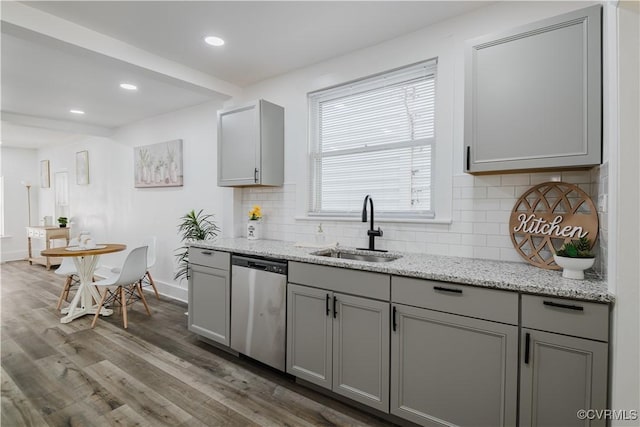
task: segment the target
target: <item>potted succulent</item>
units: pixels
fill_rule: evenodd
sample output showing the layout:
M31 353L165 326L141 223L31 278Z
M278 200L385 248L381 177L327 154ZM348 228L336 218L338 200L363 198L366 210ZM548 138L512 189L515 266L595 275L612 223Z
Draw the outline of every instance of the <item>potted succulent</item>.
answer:
M63 216L57 218L57 222L59 223L59 227L62 228L66 228L68 222L68 218Z
M562 276L566 278L584 280L584 270L592 267L595 260L595 256L591 251L591 241L584 236L579 239L566 243L558 250L554 256L554 260L556 264L563 268Z
M176 257L178 262L178 269L174 277L175 280L181 280L188 277L188 253L189 243L199 240L207 240L215 238L220 230L213 218L215 217L211 214L204 214L202 209L196 213L195 210L192 210L180 218L180 222L178 228L183 246L177 249Z

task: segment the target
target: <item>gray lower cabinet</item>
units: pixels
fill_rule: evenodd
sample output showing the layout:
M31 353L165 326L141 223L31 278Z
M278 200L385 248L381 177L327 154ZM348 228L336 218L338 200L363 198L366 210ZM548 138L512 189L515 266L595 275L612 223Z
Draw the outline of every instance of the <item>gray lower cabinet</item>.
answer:
M608 315L609 307L605 304L590 303L553 298L524 295L522 301L521 361L520 366L520 427L563 426L606 426L604 419L582 420L577 417L578 410L607 410L608 343Z
M393 304L391 343L391 413L423 426L516 426L518 350L518 326L504 324L399 304Z
M290 283L288 287L287 330L288 337L287 348L287 372L298 377L381 411L388 412L389 398L389 303Z
M216 342L228 346L230 342L230 259L228 253L206 250L195 248L190 248L190 270L188 300L189 307L188 312L188 327L190 331ZM194 265L194 261L200 263Z

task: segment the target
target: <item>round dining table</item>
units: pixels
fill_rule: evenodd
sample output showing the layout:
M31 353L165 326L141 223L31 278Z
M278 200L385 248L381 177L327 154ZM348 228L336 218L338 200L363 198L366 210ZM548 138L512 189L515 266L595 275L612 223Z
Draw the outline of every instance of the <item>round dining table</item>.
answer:
M80 282L78 290L67 308L62 309L62 313L67 315L61 318L61 323L68 323L73 320L88 314L95 314L99 309L102 316L107 316L112 314L113 310L97 306L100 299L100 295L97 289L92 283L94 274L100 255L105 254L119 252L126 249L126 245L120 244L99 244L92 248L83 248L79 246L60 247L47 249L40 252L43 256L62 257L73 257L73 259Z

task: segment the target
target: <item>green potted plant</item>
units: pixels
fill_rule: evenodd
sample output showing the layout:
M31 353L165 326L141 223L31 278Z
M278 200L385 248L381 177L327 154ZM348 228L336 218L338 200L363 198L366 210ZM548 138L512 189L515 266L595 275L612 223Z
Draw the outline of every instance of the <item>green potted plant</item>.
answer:
M592 245L590 239L582 237L579 239L566 243L558 250L554 256L554 260L556 264L563 268L562 277L580 280L584 280L584 270L592 267L595 260L595 256L591 250Z
M66 228L66 227L68 223L68 218L63 216L57 218L57 222L59 223L59 227L62 228Z
M215 238L220 230L213 219L215 215L209 214L204 214L202 209L196 213L195 210L192 210L181 217L178 226L178 231L181 237L181 241L185 244L176 250L178 252L176 256L178 263L178 269L174 277L175 280L181 280L188 277L188 244L195 241L202 240L207 240Z

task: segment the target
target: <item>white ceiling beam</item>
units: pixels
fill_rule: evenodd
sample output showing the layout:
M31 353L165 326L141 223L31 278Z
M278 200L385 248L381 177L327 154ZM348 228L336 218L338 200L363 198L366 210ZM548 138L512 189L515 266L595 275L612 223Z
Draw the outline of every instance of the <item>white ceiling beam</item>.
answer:
M14 1L2 1L2 9L1 20L14 25L69 44L134 65L171 78L230 97L234 97L240 94L241 88L228 82L151 53L113 38L39 10Z
M104 137L108 137L112 135L113 129L92 125L90 125L69 121L58 120L7 112L1 112L1 119L2 121L24 126L78 134L88 135Z

